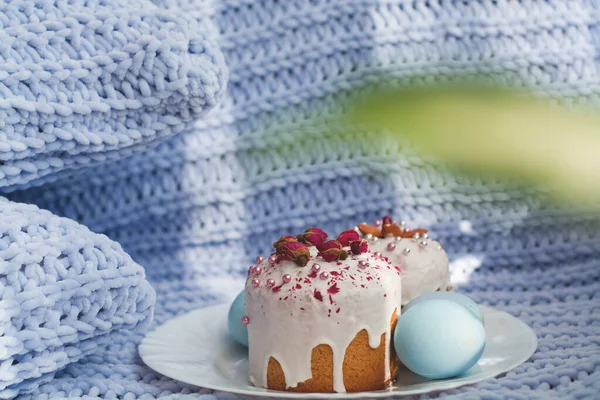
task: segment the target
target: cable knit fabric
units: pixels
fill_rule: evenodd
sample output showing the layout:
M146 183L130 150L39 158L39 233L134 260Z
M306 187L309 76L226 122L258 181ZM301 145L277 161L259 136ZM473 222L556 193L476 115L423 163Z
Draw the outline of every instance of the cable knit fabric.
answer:
M52 173L70 171L88 165L121 158L149 147L158 140L183 130L188 122L211 109L225 88L226 72L222 55L217 46L205 37L206 28L184 14L166 11L145 0L120 1L86 0L20 0L0 2L0 185L9 190L57 178Z
M539 337L539 348L532 358L514 371L478 384L419 398L490 399L595 399L600 391L600 218L595 214L566 210L550 204L533 189L457 177L404 144L359 126L346 127L335 121L355 88L386 78L391 85L422 79L436 81L456 73L480 73L566 103L580 101L597 106L600 92L600 15L597 1L589 0L428 0L285 0L156 0L157 7L183 11L202 26L215 25L208 35L220 46L230 73L226 95L213 111L182 132L153 149L41 187L12 193L10 199L36 204L77 221L118 241L145 270L157 293L156 324L193 309L233 298L242 287L244 272L257 254L265 255L279 235L318 225L332 234L389 213L414 225L426 225L450 254L452 275L459 288L477 301L511 313L531 325ZM105 399L232 399L236 397L182 384L151 371L140 362L136 347L143 335L123 332L105 348L66 366L49 381L21 392L23 400L88 396Z
M0 359L0 398L10 397L50 379L57 370L95 351L110 340L118 330L131 330L147 327L151 320L155 296L154 291L145 279L144 269L123 252L120 246L103 235L95 234L72 220L55 216L32 205L16 204L0 198Z

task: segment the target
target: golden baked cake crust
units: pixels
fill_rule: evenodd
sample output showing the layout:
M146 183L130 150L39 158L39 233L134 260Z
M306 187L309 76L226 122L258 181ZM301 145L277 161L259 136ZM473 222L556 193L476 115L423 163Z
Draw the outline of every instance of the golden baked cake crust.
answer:
M347 392L358 392L380 390L387 388L392 382L397 372L398 362L392 343L386 343L385 334L381 335L380 345L376 348L370 348L367 330L361 330L346 350L343 365L344 384ZM299 383L297 387L286 388L285 376L280 364L275 358L271 357L268 364L267 381L267 388L274 390L308 393L333 393L333 352L330 346L322 344L312 349L311 364L312 379ZM385 379L385 346L390 346L390 364L391 378ZM392 333L397 321L397 312L394 312L390 322Z

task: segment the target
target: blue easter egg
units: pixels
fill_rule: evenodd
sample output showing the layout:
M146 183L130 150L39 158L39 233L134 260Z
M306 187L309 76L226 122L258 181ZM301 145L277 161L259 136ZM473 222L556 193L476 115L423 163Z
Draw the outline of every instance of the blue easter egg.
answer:
M245 291L242 291L233 302L229 310L228 317L228 329L230 338L245 346L248 346L248 329L242 322L242 317L246 316L245 295Z
M394 334L394 345L399 358L408 369L417 374L432 379L441 379L461 375L477 363L482 354L485 347L485 331L483 323L469 310L460 304L449 300L431 299L411 306L408 310L404 309L398 321Z
M416 297L403 307L403 312L405 312L412 307L424 301L435 300L448 300L456 302L469 310L482 322L484 322L484 318L482 310L476 302L470 298L462 294L451 291L449 292L443 291L437 292L429 292Z

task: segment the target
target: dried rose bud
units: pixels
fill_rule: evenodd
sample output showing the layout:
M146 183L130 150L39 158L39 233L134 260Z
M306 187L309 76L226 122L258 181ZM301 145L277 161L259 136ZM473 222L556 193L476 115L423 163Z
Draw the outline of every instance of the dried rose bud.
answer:
M342 244L337 240L331 240L324 242L316 246L319 251L325 251L331 249L337 249L342 250Z
M348 254L345 250L333 249L334 248L321 252L317 254L322 257L325 261L329 262L341 260L345 260L347 258Z
M327 234L322 230L318 228L308 228L304 233L297 236L298 240L310 246L312 245L315 246L319 244L324 242L327 238Z
M358 227L362 234L365 235L370 234L374 237L380 237L382 236L381 229L376 227L371 226L363 223L364 224L359 224Z
M301 266L306 266L310 258L310 253L307 247L304 243L294 241L294 242L291 241L286 243L281 244L278 248L278 252L282 258L290 260Z
M352 253L356 255L361 254L368 252L368 244L366 240L362 239L362 240L352 242L350 245Z
M393 224L393 220L388 216L384 216L382 219L382 224L385 225Z
M337 240L330 240L316 246L319 251L318 255L322 257L324 260L329 262L337 260L346 260L348 253L342 249L342 244Z
M356 231L352 230L348 230L343 232L339 235L337 240L343 245L341 246L349 246L351 242L357 241L360 240L359 234Z
M285 236L281 236L279 240L273 243L273 247L278 251L280 245L291 242L295 242L298 240L297 239L290 235L283 235Z

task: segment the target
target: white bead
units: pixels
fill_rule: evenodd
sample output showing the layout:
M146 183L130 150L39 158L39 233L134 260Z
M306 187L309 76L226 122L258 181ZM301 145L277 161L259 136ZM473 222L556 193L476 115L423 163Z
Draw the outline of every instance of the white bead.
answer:
M405 248L403 251L404 254L409 254L411 250L410 248Z

